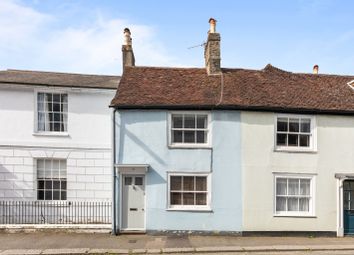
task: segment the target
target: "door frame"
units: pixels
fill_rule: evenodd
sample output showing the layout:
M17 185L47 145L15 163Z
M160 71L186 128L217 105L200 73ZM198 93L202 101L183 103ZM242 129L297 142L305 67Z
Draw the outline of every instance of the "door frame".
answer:
M118 198L118 222L118 226L119 232L124 233L145 233L146 231L147 213L146 207L147 207L146 203L147 201L146 197L147 179L147 173L149 166L150 165L116 165L118 173L119 186L118 193L119 193ZM122 219L123 203L122 199L123 181L123 176L127 176L125 175L130 175L135 176L139 175L144 177L144 227L142 228L126 229L122 229Z
M344 205L343 186L343 182L349 180L354 180L354 174L341 174L337 173L336 172L335 177L337 180L337 237L343 237L344 235Z

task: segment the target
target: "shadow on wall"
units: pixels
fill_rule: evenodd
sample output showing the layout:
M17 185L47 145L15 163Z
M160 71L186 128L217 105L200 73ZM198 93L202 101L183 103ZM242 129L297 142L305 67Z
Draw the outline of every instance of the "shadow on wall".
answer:
M148 177L148 182L147 182L150 187L150 185L154 185L165 184L166 183L166 179L165 179L159 174L158 173L153 167L149 167L149 174L147 175Z
M119 133L118 150L118 162L122 162L124 149L125 140L125 136L129 137L138 147L142 149L161 165L166 167L166 162L147 145L143 142L133 133L126 128L127 124L132 124L137 122L136 120L132 121L128 121L124 120L121 119L121 124L119 125L120 124L116 122L116 127L115 125L116 131L117 129ZM151 119L150 115L149 122L159 121L163 120L161 118ZM144 120L139 121L144 123ZM139 163L146 163L144 162L136 162Z
M1 200L34 200L35 198L33 183L33 179L32 181L25 181L22 176L22 179L7 167L1 164L0 165L0 172L3 176L3 180L1 182L0 188L0 192L3 193L0 199ZM20 186L15 183L21 183L22 185ZM29 194L25 194L26 191Z

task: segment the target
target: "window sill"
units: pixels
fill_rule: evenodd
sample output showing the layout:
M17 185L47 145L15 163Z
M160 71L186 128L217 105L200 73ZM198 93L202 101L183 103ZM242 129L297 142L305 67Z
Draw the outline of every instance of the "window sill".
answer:
M296 215L294 214L273 214L273 217L288 218L317 218L317 216L310 214L306 215L306 214L301 215L301 214Z
M202 145L192 144L170 144L169 143L168 148L173 149L212 149L212 147L211 146L207 144L206 145L200 144Z
M167 208L166 211L180 211L184 212L182 211L189 212L213 212L213 211L210 207L202 208L185 208L180 207L176 208Z
M293 147L295 148L283 147L275 147L274 150L274 152L278 152L293 153L313 153L313 154L317 153L317 150L310 148L299 148Z
M33 136L40 136L55 137L68 137L70 136L68 132L35 132L34 131Z

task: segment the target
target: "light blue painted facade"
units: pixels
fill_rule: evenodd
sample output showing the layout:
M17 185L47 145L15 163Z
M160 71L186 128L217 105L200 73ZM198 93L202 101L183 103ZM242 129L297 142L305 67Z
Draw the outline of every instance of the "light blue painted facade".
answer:
M149 164L149 170L146 174L146 230L182 230L205 231L241 231L242 221L241 153L240 148L241 141L240 120L240 111L211 111L211 137L212 141L211 148L194 149L168 148L168 111L146 110L118 110L116 114L116 164ZM211 172L211 211L200 212L196 211L169 211L167 204L168 189L167 184L167 172Z

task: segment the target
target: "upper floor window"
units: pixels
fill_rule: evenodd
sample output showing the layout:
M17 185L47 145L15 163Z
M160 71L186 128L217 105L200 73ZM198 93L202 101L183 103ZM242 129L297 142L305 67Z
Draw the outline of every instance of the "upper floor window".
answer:
M194 145L198 146L203 145L209 145L209 113L171 113L170 118L170 141L171 145Z
M37 132L67 132L68 105L68 95L61 93L49 93L39 92L37 95Z
M314 149L314 117L308 116L284 115L279 115L276 119L276 149L283 149L285 148L290 149L297 149L301 150L305 149Z

